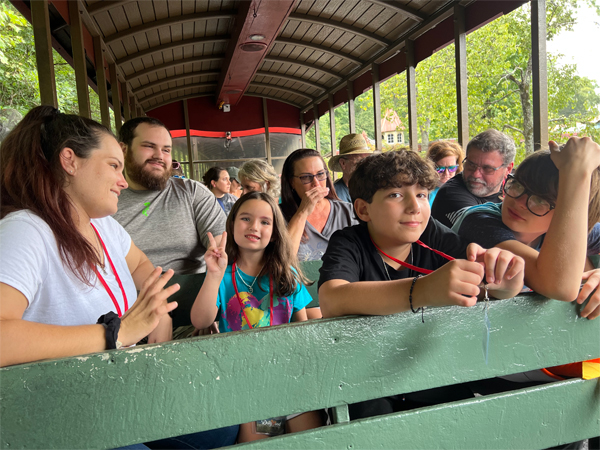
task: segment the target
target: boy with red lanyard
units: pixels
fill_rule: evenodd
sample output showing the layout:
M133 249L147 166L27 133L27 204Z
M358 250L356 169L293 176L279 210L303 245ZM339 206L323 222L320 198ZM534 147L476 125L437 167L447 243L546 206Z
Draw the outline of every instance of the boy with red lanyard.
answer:
M411 310L420 314L423 321L423 307L456 305L461 306L474 306L481 292L480 287L485 274L489 294L497 298L510 298L516 295L523 286L523 260L510 252L495 248L486 250L476 244L470 244L430 216L428 194L437 184L437 175L432 166L415 152L401 151L369 156L359 164L350 181L349 186L355 213L361 223L336 232L331 239L320 270L319 295L323 318L354 314L367 315L385 315ZM352 419L390 413L400 409L397 402L406 403L406 395L349 405ZM452 386L450 397L443 389L434 394L436 402L457 400L472 395Z

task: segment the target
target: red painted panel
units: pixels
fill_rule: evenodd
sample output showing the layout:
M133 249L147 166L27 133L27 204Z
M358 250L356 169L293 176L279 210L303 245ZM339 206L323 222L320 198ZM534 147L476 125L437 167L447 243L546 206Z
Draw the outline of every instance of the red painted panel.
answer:
M168 129L172 130L183 129L185 130L185 120L182 100L178 102L172 103L150 111L146 113L147 116L155 118L163 122ZM188 107L190 106L188 102Z
M188 108L190 125L190 129L217 131L236 131L260 128L264 127L262 103L262 98L244 96L240 102L236 105L231 107L231 111L226 113L218 109L214 102L214 97L205 96L207 97L199 97L188 100Z
M196 130L190 130L190 136L208 137L225 138L227 133L223 132L219 132ZM232 132L231 135L232 138L238 137L253 136L263 134L265 133L265 128L260 128L258 129L248 130L244 131ZM295 128L275 127L269 127L270 133L280 133L300 135L301 131ZM186 136L186 129L180 130L171 130L171 136L174 138Z
M95 66L94 54L93 39L91 35L87 29L84 23L82 22L83 37L84 45L85 50L89 61ZM70 25L70 21L68 1L66 0L50 0L50 1L68 25Z
M299 119L300 109L294 106L288 104L267 99L267 107L269 122L269 127L271 130L276 127L285 127L289 128L300 129L300 117Z

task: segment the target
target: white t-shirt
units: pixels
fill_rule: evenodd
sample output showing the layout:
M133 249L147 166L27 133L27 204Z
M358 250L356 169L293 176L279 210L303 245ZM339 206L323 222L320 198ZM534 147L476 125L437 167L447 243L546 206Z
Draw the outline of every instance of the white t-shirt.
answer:
M25 296L29 303L23 315L23 320L56 325L84 325L95 324L100 316L116 309L108 293L97 277L93 275L94 286L90 287L83 283L63 264L54 234L44 220L27 210L23 210L9 214L0 221L0 281L18 290ZM126 231L111 217L91 219L104 243L122 283L130 308L137 298L137 292L125 259L132 242ZM98 268L105 281L112 291L123 313L124 301L122 292L106 257L106 275Z

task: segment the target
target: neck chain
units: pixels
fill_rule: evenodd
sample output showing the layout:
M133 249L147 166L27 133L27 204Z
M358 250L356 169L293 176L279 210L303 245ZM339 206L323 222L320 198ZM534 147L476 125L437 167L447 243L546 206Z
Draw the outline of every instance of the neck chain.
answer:
M248 290L248 291L251 295L253 292L253 287L261 273L264 267L264 264L263 266L260 270L258 275L254 278L254 281L250 284L246 283L241 274L237 274L237 270L236 273L240 279L243 283L243 284L247 286Z
M383 256L383 255L380 254L384 267L388 280L392 281L388 271L387 266L388 265L385 260ZM407 259L409 261L406 261L410 264L412 264L412 245Z

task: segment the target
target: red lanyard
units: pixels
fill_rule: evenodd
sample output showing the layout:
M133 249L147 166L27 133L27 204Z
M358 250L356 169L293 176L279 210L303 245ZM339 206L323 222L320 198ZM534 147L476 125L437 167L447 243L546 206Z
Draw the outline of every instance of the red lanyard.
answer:
M380 249L371 237L372 243L381 254L404 267L423 274L429 274L433 272L433 270L426 269L417 267L403 261L397 259L387 254ZM421 246L432 251L450 261L456 259L440 251L431 248L417 239L416 243Z
M124 312L128 311L128 303L124 289L119 276L116 270L108 252L103 241L94 225L91 224L101 244L103 250L109 262L111 268L113 272L118 283L120 289L122 293L124 301ZM117 311L119 317L122 317L121 309L112 291L107 284L104 279L98 271L95 266L93 269L102 284L109 295Z
M232 280L235 292L240 305L241 311L250 329L254 329L253 328L246 314L243 303L240 297L237 286L236 279L236 263L234 260L232 267ZM269 277L270 295L270 326L274 325L273 324L273 282L271 274Z

